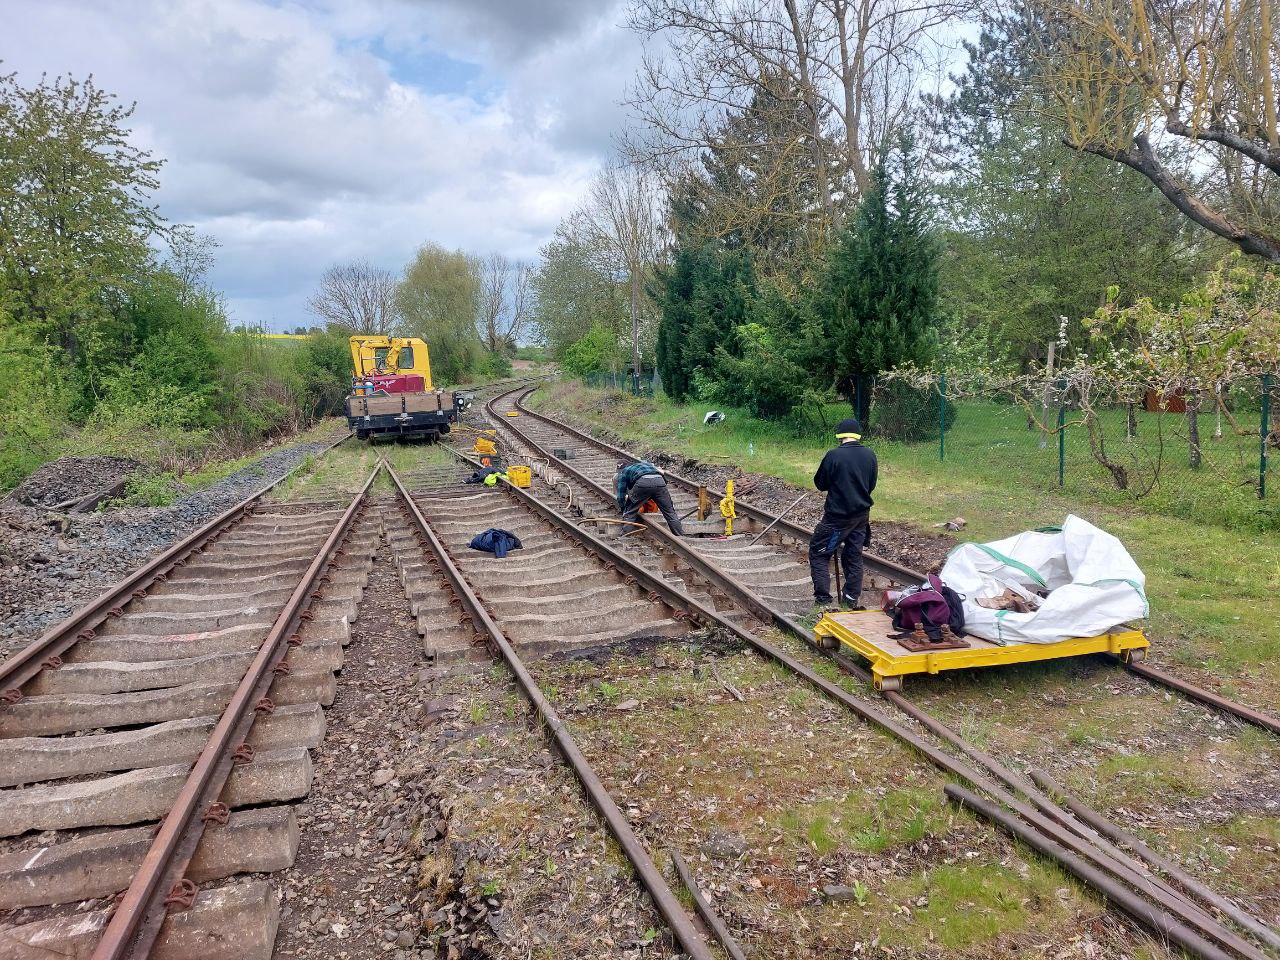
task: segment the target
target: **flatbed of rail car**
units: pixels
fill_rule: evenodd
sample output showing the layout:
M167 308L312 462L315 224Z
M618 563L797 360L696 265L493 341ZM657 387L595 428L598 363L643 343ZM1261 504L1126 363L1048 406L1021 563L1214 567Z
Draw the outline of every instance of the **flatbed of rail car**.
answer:
M1061 658L1107 652L1135 662L1142 659L1149 643L1141 631L1120 627L1101 635L1071 639L1051 644L996 644L971 635L964 636L969 647L913 653L891 637L899 632L893 628L890 618L880 611L827 612L815 626L815 635L827 646L838 644L857 653L870 662L876 689L899 690L905 676L918 673L936 674L944 670L967 669Z

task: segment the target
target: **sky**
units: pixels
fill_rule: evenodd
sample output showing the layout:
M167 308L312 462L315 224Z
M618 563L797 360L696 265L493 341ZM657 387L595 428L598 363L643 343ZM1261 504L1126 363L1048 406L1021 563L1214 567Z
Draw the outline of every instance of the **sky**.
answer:
M211 284L224 293L233 321L278 330L315 323L305 304L327 266L362 258L398 273L423 242L529 260L581 198L626 118L619 102L640 60L640 40L624 28L621 0L108 0L0 0L0 69L33 86L41 75L93 76L101 88L136 106L133 141L166 161L155 200L169 222L190 224L220 243Z

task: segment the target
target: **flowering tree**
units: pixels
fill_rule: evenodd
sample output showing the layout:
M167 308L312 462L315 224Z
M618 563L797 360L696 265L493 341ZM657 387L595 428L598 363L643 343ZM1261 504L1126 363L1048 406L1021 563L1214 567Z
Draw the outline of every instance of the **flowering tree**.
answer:
M1239 378L1271 372L1280 367L1280 276L1274 268L1243 262L1238 253L1222 262L1172 309L1159 309L1146 297L1126 309L1114 306L1115 293L1087 324L1095 337L1133 342L1133 347L1111 348L1110 359L1126 381L1139 383L1163 396L1183 395L1187 402L1189 461L1193 469L1202 465L1198 419L1206 397L1212 397L1219 410L1240 430L1222 399L1223 387Z

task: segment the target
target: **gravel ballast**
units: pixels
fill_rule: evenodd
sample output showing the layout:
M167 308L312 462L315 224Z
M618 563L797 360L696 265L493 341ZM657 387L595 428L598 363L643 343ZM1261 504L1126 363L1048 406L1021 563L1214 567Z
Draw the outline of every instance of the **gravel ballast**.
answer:
M39 506L29 506L10 496L0 502L0 658L11 654L117 580L230 507L292 470L309 454L319 455L328 443L311 441L276 450L204 489L190 493L167 508L136 507L70 516ZM74 470L76 465L57 460L41 470L50 478L60 469ZM32 491L52 491L54 484L43 481L32 485Z

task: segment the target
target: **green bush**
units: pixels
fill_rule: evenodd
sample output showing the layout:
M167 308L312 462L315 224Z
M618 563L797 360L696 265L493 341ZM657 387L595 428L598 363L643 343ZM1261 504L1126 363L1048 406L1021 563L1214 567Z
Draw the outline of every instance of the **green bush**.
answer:
M892 380L877 388L872 400L871 421L866 430L879 438L908 442L920 442L938 439L939 415L939 396L937 390L916 388L900 380ZM955 423L957 412L956 405L949 400L944 400L942 417L944 430L950 430Z
M510 358L504 353L500 351L485 351L478 368L478 374L481 378L494 379L500 379L510 377L512 372L512 366Z
M43 463L55 458L67 432L71 395L57 362L58 352L42 345L34 345L5 329L0 315L0 380L5 385L0 394L0 491L13 487Z
M607 371L613 367L617 360L618 345L612 333L602 325L597 324L582 338L568 346L565 350L562 365L565 371L575 376L582 377Z

